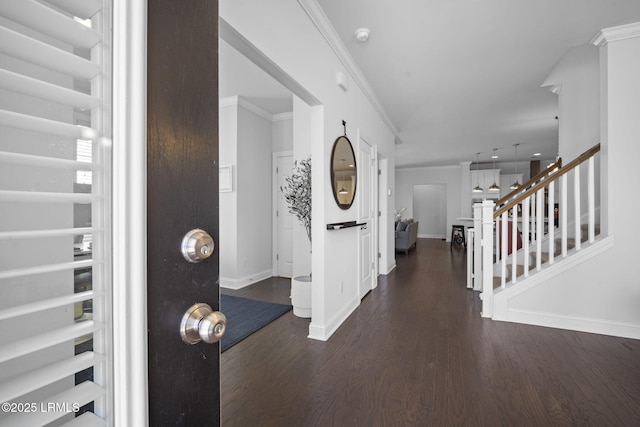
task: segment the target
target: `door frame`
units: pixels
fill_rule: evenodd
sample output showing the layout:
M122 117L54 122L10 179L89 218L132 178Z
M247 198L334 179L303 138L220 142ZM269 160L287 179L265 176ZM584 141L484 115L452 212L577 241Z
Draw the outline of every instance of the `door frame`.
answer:
M112 256L113 262L113 374L114 405L113 412L114 425L149 425L148 396L147 305L147 248L146 167L146 72L147 3L122 0L113 0L113 105L118 107L113 109L113 170Z
M279 276L280 273L277 259L279 238L278 231L278 199L280 195L280 190L278 184L278 171L277 173L278 158L283 157L293 157L293 151L272 152L272 184L273 182L272 191L273 191L272 198L272 264L273 276Z
M371 164L367 166L371 173L369 194L372 212L369 227L371 235L370 256L373 263L371 285L369 291L377 287L377 278L379 274L379 260L378 256L379 250L379 214L380 210L379 201L379 169L377 148L377 144L372 143L369 137L358 127L357 132L357 157L359 160L362 143L366 143L370 149ZM358 263L360 260L362 250L360 237L358 240ZM359 290L362 278L359 267L357 281ZM358 171L364 171L363 165L358 164ZM364 297L358 290L358 297L360 301ZM361 197L364 195L360 193Z

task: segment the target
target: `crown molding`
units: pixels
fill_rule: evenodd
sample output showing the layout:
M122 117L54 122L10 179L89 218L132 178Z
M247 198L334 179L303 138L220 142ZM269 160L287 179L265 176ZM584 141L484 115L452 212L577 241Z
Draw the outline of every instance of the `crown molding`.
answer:
M300 5L332 49L351 77L355 81L381 118L394 135L397 140L399 140L399 132L384 108L370 85L341 40L324 12L316 0L297 0Z
M273 122L280 121L292 120L293 118L293 112L284 112L286 113L282 113L274 114L272 120Z
M640 37L640 23L634 23L630 24L624 25L603 29L591 40L591 44L601 47L605 46L607 43L638 37Z
M562 89L562 85L558 84L554 84L556 85L551 85L549 88L550 92L551 92L556 95L558 95L561 93Z
M231 97L221 98L219 100L219 107L222 108L232 106L237 106L239 101L238 100L239 96L229 96Z
M219 106L220 108L232 106L236 106L241 107L271 122L274 121L274 115L244 98L236 95L231 97L223 98L219 100Z

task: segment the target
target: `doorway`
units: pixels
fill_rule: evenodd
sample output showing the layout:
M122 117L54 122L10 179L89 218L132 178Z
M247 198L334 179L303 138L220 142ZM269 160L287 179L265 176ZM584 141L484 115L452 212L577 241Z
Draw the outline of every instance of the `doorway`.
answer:
M413 202L414 220L419 221L418 238L446 238L447 216L446 218L447 195L447 188L446 184L430 184L426 185L413 185Z

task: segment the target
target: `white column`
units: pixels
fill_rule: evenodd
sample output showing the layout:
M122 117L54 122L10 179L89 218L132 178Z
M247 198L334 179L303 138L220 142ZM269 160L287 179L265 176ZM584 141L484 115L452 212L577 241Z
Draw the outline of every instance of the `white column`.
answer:
M493 227L494 223L493 218L494 202L490 200L485 200L482 204L482 270L483 276L482 280L483 286L482 299L483 301L482 316L490 318L493 316Z
M483 278L482 269L482 206L479 202L473 205L474 231L474 244L473 248L474 256L474 270L473 287L474 291L481 291L482 289Z

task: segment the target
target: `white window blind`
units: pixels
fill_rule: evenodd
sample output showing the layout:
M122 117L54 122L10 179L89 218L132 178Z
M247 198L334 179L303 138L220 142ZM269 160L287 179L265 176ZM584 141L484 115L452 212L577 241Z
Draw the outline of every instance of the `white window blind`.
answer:
M111 252L109 212L111 201L110 177L111 97L110 88L111 0L0 0L0 405L0 426L78 425L112 425L113 410L111 330Z

